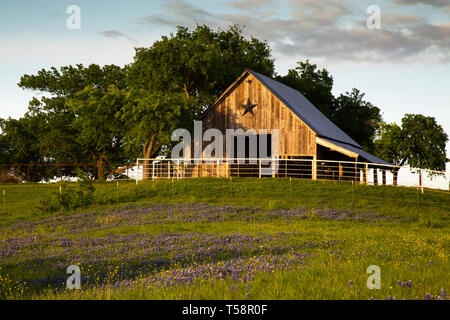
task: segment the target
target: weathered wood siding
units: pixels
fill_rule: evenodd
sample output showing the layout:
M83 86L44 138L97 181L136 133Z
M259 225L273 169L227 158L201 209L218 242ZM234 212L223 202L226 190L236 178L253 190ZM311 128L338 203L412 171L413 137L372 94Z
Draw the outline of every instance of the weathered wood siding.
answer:
M219 104L210 110L205 116L203 123L205 129L212 128L216 128L225 133L225 129L244 129L242 130L254 129L258 134L260 129L267 129L268 133L273 129L280 129L280 143L279 148L280 156L316 156L316 134L300 119L259 81L250 74L246 75L241 80L222 100ZM248 113L243 117L243 113L244 109L240 106L247 101L250 97L250 102L258 105L254 110L255 115Z

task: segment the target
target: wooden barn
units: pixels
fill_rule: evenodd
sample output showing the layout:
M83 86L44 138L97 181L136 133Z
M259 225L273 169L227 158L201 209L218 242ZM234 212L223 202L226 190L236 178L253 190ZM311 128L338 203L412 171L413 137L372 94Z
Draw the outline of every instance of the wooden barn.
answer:
M269 136L272 129L279 129L279 169L276 175L283 176L295 176L316 179L322 177L343 180L367 178L369 168L384 168L376 165L390 165L390 164L364 151L360 145L351 138L324 115L298 91L259 73L247 69L216 101L203 115L203 130L210 128L217 128L225 134L226 129L240 129L244 130L253 129L258 136L260 130L266 129ZM374 176L378 174L378 170L371 170ZM383 169L383 183L385 183L385 172ZM228 176L232 170L222 175ZM248 173L253 172L247 166ZM373 181L379 181L376 176Z

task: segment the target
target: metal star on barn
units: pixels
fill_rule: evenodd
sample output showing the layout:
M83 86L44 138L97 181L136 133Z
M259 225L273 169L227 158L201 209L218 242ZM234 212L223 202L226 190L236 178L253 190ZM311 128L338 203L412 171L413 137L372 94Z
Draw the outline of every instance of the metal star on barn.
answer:
M248 97L247 100L246 104L241 104L241 106L244 110L243 116L248 113L252 113L250 114L254 115L253 109L258 105L256 104L251 104L250 100Z

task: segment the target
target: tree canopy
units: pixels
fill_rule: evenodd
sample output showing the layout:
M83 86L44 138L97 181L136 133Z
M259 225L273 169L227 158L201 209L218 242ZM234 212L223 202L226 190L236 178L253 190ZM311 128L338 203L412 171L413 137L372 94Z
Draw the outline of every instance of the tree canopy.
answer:
M380 109L369 102L364 100L364 93L362 93L357 89L353 88L352 92L346 92L335 99L335 109L333 113L332 119L338 127L339 127L353 139L357 142L368 152L373 152L374 148L374 144L373 141L382 122L382 117L380 113Z
M178 27L177 32L168 36L163 36L161 40L155 42L150 48L137 48L135 57L128 74L128 82L131 87L159 92L172 93L183 92L187 98L193 98L197 100L197 117L208 106L247 68L251 69L272 77L274 73L274 63L268 44L252 37L246 39L242 34L242 29L236 25L224 30L219 29L215 31L205 25L198 26L192 31L185 27Z
M441 171L445 171L446 157L446 143L448 140L448 136L434 118L425 116L418 114L406 114L403 118L399 127L396 123L388 124L383 124L375 142L376 154L385 160L400 166L407 164L412 167Z

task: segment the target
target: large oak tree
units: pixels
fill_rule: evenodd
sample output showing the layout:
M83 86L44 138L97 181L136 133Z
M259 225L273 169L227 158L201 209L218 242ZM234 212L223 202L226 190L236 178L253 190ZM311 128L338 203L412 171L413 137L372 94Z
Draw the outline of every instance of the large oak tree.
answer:
M163 36L161 40L155 42L150 48L137 48L134 62L130 66L128 77L128 82L131 87L161 93L184 93L187 98L191 98L197 101L196 115L199 116L204 109L210 105L247 67L268 76L273 76L274 70L274 65L268 44L252 37L248 39L242 35L242 30L237 26L233 26L224 31L220 29L216 31L205 25L201 25L192 30L185 27L178 27L177 32L168 36Z

